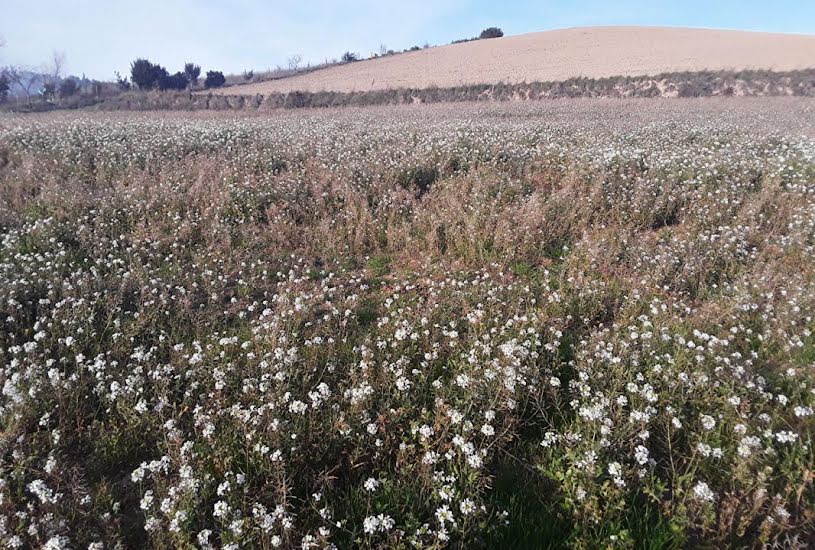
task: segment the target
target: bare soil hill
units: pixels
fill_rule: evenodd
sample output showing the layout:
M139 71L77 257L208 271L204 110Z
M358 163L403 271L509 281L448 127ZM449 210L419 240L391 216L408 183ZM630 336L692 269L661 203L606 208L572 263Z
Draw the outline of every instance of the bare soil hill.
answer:
M761 69L786 71L815 67L815 36L722 30L652 27L592 27L556 30L442 46L337 66L283 79L224 88L214 93L248 95L298 91L311 92L354 92L403 88L447 87L478 84L559 81L577 77L641 76L672 72Z

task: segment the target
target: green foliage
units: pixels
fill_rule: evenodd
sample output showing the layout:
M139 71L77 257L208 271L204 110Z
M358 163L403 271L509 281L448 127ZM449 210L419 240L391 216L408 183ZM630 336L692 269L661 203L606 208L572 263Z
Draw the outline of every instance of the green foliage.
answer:
M0 71L0 102L4 102L7 97L10 87L10 81L7 75L2 71Z
M441 175L439 170L434 166L414 166L400 172L397 176L396 181L398 185L404 189L412 191L418 196L422 196L428 192L433 184L439 179Z
M20 117L0 129L0 342L1 516L0 545L24 547L190 547L535 548L652 548L801 546L813 530L814 343L813 155L792 102L743 102L711 119L706 106L612 105L549 104L433 111L433 118L415 116L416 111L354 110L247 117Z
M68 78L61 81L59 88L59 93L61 97L70 97L74 95L78 90L79 86L76 80L72 78Z
M218 71L207 71L206 78L204 84L205 88L209 89L212 88L217 88L223 86L225 82L225 78L222 72Z
M190 62L186 62L184 68L184 74L188 82L189 82L197 86L201 71L201 67L197 64Z
M156 88L160 86L161 82L168 78L169 76L165 68L157 64L153 64L148 59L139 58L131 63L131 82L139 87L139 89L146 90Z
M480 33L479 38L484 39L499 38L504 36L503 32L500 28L494 27L490 27L485 29Z
M367 262L368 269L377 277L381 277L389 273L390 271L392 260L390 256L386 255L377 255L370 258Z
M165 75L161 77L158 83L158 88L161 90L185 90L189 83L189 81L183 72L178 72L172 75Z

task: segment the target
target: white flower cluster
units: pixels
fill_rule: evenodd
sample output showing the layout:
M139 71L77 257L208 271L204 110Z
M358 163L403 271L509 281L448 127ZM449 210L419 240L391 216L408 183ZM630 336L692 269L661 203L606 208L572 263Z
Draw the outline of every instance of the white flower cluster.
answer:
M815 150L810 103L787 99L726 103L652 102L572 103L347 110L230 118L211 114L130 115L89 113L42 117L0 117L0 416L4 432L0 471L0 548L111 548L137 538L152 546L213 548L482 547L523 539L540 526L580 548L643 546L640 534L668 528L679 544L762 546L804 540L811 527L815 376L813 367L815 288Z

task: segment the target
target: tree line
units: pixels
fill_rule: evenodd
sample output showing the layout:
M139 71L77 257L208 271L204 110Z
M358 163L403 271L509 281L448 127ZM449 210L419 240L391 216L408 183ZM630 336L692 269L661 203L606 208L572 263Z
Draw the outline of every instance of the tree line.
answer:
M185 63L183 70L170 74L165 67L140 57L131 63L130 82L126 79L117 74L117 80L122 88L129 88L131 83L141 90L149 90L153 89L164 90L183 90L198 85L201 73L201 67L195 63L189 62ZM205 88L216 88L224 85L226 80L222 71L207 71L203 84Z
M19 66L9 65L0 67L0 104L6 100L14 85L25 94L26 98L30 103L32 95L37 94L47 101L57 97L71 97L80 90L80 83L77 79L72 77L63 79L62 74L67 59L63 52L54 51L50 60L38 70L24 68ZM0 36L0 49L6 45L4 39ZM88 80L83 77L83 81Z
M193 62L185 63L183 70L171 73L164 67L145 58L138 58L131 63L129 78L116 72L116 83L93 81L72 77L62 78L62 73L65 63L65 54L55 51L49 63L44 65L42 70L27 69L17 66L0 67L0 104L6 99L14 87L25 96L30 106L32 97L39 96L47 102L68 98L92 88L91 93L96 96L113 94L135 87L140 90L181 90L197 88L201 77L201 67ZM211 70L206 72L202 86L207 89L222 87L227 81L222 71ZM503 31L495 26L482 30L478 37L453 41L456 43L482 39L497 38L503 36ZM325 66L338 63L351 63L361 59L358 53L346 51L339 60L326 61ZM289 73L297 73L303 57L297 54L290 57L288 61ZM371 56L376 57L398 53L381 45L379 53ZM246 82L254 79L254 71L247 71L242 75ZM405 50L405 52L419 50L419 45ZM0 50L5 46L5 42L0 35ZM423 48L429 48L430 44L425 44ZM284 72L282 68L278 67L278 72Z

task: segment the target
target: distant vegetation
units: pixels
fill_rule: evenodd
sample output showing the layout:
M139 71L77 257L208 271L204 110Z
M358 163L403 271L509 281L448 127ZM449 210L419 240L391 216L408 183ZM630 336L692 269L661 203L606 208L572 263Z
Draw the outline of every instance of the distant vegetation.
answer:
M454 44L469 42L484 39L499 38L504 36L503 32L500 28L494 27L490 27L483 30L478 37L455 40L451 43Z
M77 81L72 78L67 78L60 83L59 88L59 92L61 96L66 97L72 97L77 91L79 87Z
M218 71L208 71L204 84L205 88L215 88L223 86L225 82L225 78L222 72Z
M310 72L335 65L359 61L365 57L349 49L338 58L328 59L319 64L303 63L301 54L292 54L287 61L287 66L259 72L249 70L226 76L222 71L208 70L203 78L201 66L193 62L186 62L182 70L171 74L164 66L144 58L133 60L128 77L115 72L116 82L102 82L73 76L62 77L65 55L55 51L50 61L35 71L12 66L0 67L0 105L5 104L6 109L32 111L79 108L100 104L102 109L265 109L465 101L535 100L566 97L694 97L740 95L776 95L815 96L815 70L784 72L758 71L673 73L643 77L577 78L561 81L508 84L486 84L424 89L396 89L349 93L331 92L296 92L249 96L240 95L213 97L194 95L189 92L247 83L279 79ZM398 51L382 45L368 57L382 57L429 48L429 43ZM487 27L476 37L452 42L457 43L501 37L505 34L499 27Z
M320 108L421 103L467 102L496 102L518 100L538 100L568 98L615 98L749 96L792 96L815 97L815 69L800 71L782 72L760 71L675 73L639 77L614 77L598 79L576 78L565 81L472 85L447 88L399 89L347 93L335 92L298 92L249 95L225 95L177 93L123 94L107 100L98 107L105 110L267 110L301 108Z
M188 81L193 85L197 85L201 70L201 67L191 62L185 63L184 73Z
M479 38L484 39L499 38L504 36L503 32L500 28L494 27L489 27L481 32Z
M336 65L351 63L362 60L366 57L350 50L343 53L339 58L325 59L323 63L309 64L301 68L302 58L301 54L293 54L287 61L287 67L279 66L273 70L258 72L252 72L250 77L246 78L248 72L236 75L227 75L225 85L234 85L249 82L260 82L290 77L295 74L311 72ZM367 58L378 58L418 51L430 48L431 44L426 42L422 45L416 45L400 50L389 49L383 43L377 51L371 53ZM454 44L482 39L501 37L505 34L500 28L490 27L483 30L478 37L453 41Z
M50 59L37 68L14 65L0 66L0 107L7 109L30 110L48 110L56 108L71 108L92 105L120 92L117 84L90 79L83 76L64 76L64 68L66 64L66 56L63 52L54 51ZM0 37L0 48L4 48L5 44Z
M8 92L10 88L10 83L7 75L4 73L0 75L0 103L6 99Z
M146 59L137 59L131 65L131 81L141 90L149 90L153 89L164 90L183 90L197 84L201 69L197 64L186 62L183 72L179 71L171 75L165 68Z
M146 58L139 58L131 62L129 77L115 72L115 82L104 82L75 77L63 78L61 73L66 61L65 54L55 51L50 61L37 70L13 66L0 67L0 105L7 102L11 95L19 98L12 108L30 110L49 110L55 108L77 108L98 102L135 88L142 92L155 90L165 92L201 89L201 66L192 62L186 62L183 70L171 73L159 63L155 63ZM348 50L338 58L326 59L323 63L302 65L302 54L293 54L288 59L286 68L279 66L273 70L258 72L247 70L235 75L226 75L221 71L213 70L207 71L202 88L209 89L239 84L279 79L336 65L356 62L364 58L359 53ZM426 42L421 46L417 45L401 50L388 49L384 44L380 45L379 50L370 54L369 58L383 57L430 48L430 44ZM456 43L503 36L503 31L495 26L483 30L478 37L454 41ZM20 104L20 97L25 98L25 105Z

